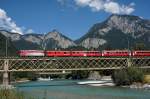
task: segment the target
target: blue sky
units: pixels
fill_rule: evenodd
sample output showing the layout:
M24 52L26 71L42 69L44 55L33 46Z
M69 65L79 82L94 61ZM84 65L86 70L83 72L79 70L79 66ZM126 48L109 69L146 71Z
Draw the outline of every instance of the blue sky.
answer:
M112 14L127 14L136 15L142 17L146 19L150 19L150 14L148 10L150 10L150 0L0 0L0 27L4 27L13 32L19 32L24 34L32 32L37 33L45 33L51 31L55 29L59 31L63 34L69 37L74 40L84 35L90 28L93 24L104 21L106 19Z

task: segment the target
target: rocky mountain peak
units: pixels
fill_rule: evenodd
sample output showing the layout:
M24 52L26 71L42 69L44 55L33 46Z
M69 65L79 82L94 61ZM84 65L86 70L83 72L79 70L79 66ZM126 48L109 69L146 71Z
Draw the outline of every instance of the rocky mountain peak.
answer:
M114 21L114 19L120 19L118 20L123 19L126 20L124 19L129 20L139 20L143 19L138 16L130 15L120 15L114 14L110 16L107 20Z
M56 47L59 47L59 48L68 48L69 46L75 46L76 44L70 39L69 38L63 35L59 32L57 30L53 30L52 32L50 32L48 34L46 34L45 39L46 42L49 42L50 44L47 43L48 45L52 45L52 43L54 43L55 42L55 44L54 44L55 46L54 46L56 48ZM56 46L55 44L57 44ZM50 42L51 42L51 43ZM53 48L53 47L52 48Z
M42 41L43 37L43 35L37 34L25 34L27 35L23 35L22 38L23 40L33 43L37 43L35 44L40 45Z
M147 45L150 40L150 20L146 20L137 16L129 15L121 15L113 14L115 15L111 15L108 19L103 22L95 24L88 32L76 41L78 43L82 46L86 47L87 48L91 47L96 48L102 47L105 48L102 46L111 46L114 48L116 48L117 47L115 43L118 43L118 47L119 45L121 46L117 48L125 48L128 42L127 39L132 40L129 42L133 44L131 45L135 45L132 43L139 42L143 42Z
M112 15L109 19L108 17L107 24L108 26L109 24L109 27L118 29L119 30L120 30L125 33L132 33L132 36L135 38L139 37L143 34L140 33L139 35L139 32L146 33L146 32L150 32L150 28L149 28L146 26L150 24L150 23L149 23L145 20L144 20L137 16L125 15Z
M57 31L53 31L48 33L44 36L47 37L44 39L52 38L57 39L61 37L61 34Z
M9 39L13 41L16 41L21 39L21 35L17 33L12 33L8 31L4 30L0 30L0 33L6 37L8 38L6 39Z

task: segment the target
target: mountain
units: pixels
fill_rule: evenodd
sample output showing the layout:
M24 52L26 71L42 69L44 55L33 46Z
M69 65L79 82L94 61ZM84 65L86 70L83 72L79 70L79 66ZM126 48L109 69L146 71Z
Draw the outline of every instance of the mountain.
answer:
M12 33L8 31L4 30L2 30L0 31L1 33L2 34L10 40L12 41L15 46L18 50L24 49L28 50L26 49L40 49L40 41L41 43L40 35L38 34L29 34L23 35L16 33Z
M148 20L141 18L137 16L129 15L116 15L114 14L104 21L100 23L95 24L91 27L87 33L77 40L75 41L72 40L56 30L51 31L46 34L38 34L34 33L30 34L26 34L22 35L17 33L12 33L8 31L4 30L0 30L0 34L2 34L9 39L18 50L37 49L53 50L56 49L76 50L85 50L90 49L88 50L95 49L101 50L108 49L134 49L139 47L145 49L150 49L150 20Z
M129 46L130 48L136 45L136 43L142 43L146 46L144 47L150 48L150 20L146 20L141 18L137 16L125 15L111 15L108 19L101 23L98 23L94 25L93 26L86 34L77 40L76 41L77 44L86 48L94 48L107 49L109 46L109 48L120 49L127 49Z
M59 31L53 30L53 31L48 33L44 35L45 34L29 34L21 35L17 33L12 33L8 31L4 30L1 30L0 33L2 34L12 41L15 46L18 50L26 50L31 49L29 50L35 49L33 50L38 49L45 49L47 50L54 49L58 48L56 49L63 49L67 48L71 46L76 46L76 45L72 40L58 32Z
M63 35L57 31L55 30L53 30L53 31L46 34L44 38L46 44L44 45L46 45L46 49L52 49L59 48L63 48L63 49L67 48L71 46L76 46L76 44L69 38Z
M10 56L16 56L16 53L17 51L12 42L5 37L4 35L0 34L0 56L7 56L5 55ZM6 48L7 46L7 55L6 52ZM7 40L7 41L6 42L6 40ZM8 45L6 45L6 44L7 44Z

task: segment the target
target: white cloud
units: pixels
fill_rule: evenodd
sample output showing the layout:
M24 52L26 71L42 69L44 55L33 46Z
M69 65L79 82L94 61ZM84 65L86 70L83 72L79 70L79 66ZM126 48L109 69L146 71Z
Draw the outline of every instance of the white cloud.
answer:
M135 9L133 7L133 3L132 3L128 6L123 5L119 5L117 2L113 2L111 1L104 4L104 10L107 12L115 14L131 14Z
M24 27L18 27L15 22L16 21L14 21L8 16L7 15L7 14L4 10L0 8L0 29L3 28L1 29L5 29L11 32L22 34L24 33L22 32L27 33L32 33L35 32L31 29L27 29Z
M92 0L94 1L90 2L89 7L91 7L93 11L98 11L103 9L103 4L102 6L103 2L100 0Z
M104 6L104 10L107 12L116 14L120 13L120 7L118 3L112 2L107 2L109 3L105 3Z
M112 0L74 0L76 4L77 5L83 7L89 7L93 10L91 11L104 11L109 13L118 14L131 14L135 9L134 10L135 3L131 3L128 5L121 5L118 3Z
M18 34L23 34L23 32L21 28L17 26L15 22L9 17L8 17L6 12L4 10L0 8L0 27L7 30L11 32L20 33Z
M32 33L35 32L31 29L28 29L28 30L24 27L18 27L14 21L8 16L7 15L7 14L4 10L0 8L0 29L3 28L1 29L5 29L11 32L22 34L23 34L23 32L28 33Z
M29 29L25 32L28 34L29 33L33 33L35 32L31 29Z
M77 4L78 5L82 6L86 6L90 4L91 0L75 0L75 1Z

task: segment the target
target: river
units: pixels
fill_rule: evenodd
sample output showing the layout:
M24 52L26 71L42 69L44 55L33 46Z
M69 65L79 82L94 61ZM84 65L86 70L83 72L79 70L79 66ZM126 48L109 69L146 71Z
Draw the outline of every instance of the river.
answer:
M79 81L71 80L54 80L52 81L40 81L30 82L15 84L17 90L21 91L25 93L30 96L34 97L36 99L150 99L150 90L136 89L125 88L117 87L96 87L85 85L79 85L75 84Z

